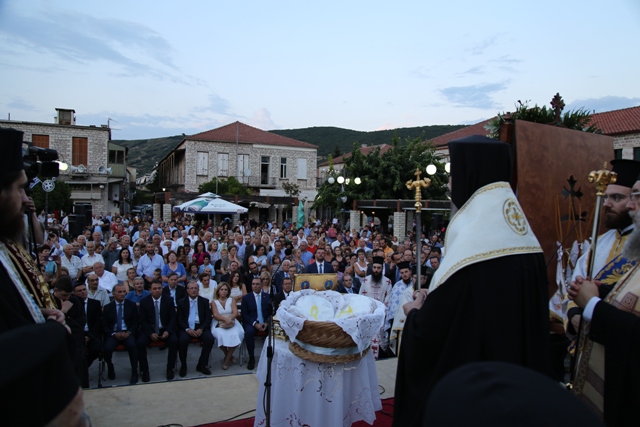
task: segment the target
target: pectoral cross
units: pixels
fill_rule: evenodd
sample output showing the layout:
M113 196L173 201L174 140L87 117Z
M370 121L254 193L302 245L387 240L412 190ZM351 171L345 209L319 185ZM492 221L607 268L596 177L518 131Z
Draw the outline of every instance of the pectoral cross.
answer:
M427 178L420 179L421 171L418 167L415 172L416 180L410 180L406 182L406 186L408 190L415 190L415 198L416 202L415 204L416 212L421 212L422 203L421 202L421 192L422 188L426 188L430 186L431 180Z

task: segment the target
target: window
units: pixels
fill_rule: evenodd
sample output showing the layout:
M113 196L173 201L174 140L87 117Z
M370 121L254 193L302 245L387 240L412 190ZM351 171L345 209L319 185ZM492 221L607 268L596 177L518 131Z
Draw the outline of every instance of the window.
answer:
M297 179L303 180L307 180L308 179L307 174L307 159L305 158L298 158L297 161Z
M120 164L124 164L124 156L125 152L120 150L110 150L109 153L109 163Z
M269 176L270 158L267 156L262 156L261 159L260 180L261 185L268 185L269 183Z
M72 165L77 166L81 164L87 167L88 159L88 138L76 137L72 137Z
M33 146L47 149L49 148L49 135L39 135L33 134L32 137Z
M197 162L196 173L197 175L201 175L208 176L208 152L197 152Z
M218 156L218 171L217 175L220 176L228 176L228 153L219 153Z
M286 179L287 177L287 159L285 158L281 158L280 167L280 178L282 179Z
M634 147L634 153L633 151L634 160L640 160L640 147ZM616 158L618 158L617 156Z
M249 155L241 154L237 158L237 176L238 180L242 183L248 183L248 178L250 174L249 163Z

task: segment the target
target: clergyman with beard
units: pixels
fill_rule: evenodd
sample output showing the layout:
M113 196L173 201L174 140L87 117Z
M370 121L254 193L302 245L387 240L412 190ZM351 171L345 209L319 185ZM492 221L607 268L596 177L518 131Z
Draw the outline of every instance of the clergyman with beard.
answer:
M21 243L25 236L24 212L33 204L24 191L28 183L23 162L23 132L12 129L0 128L0 145L3 154L0 158L0 254L0 348L7 350L0 353L0 393L3 397L3 423L7 425L48 425L52 426L75 425L86 425L87 419L83 412L82 390L75 375L70 352L73 346L63 312L56 309L52 296L34 260Z
M593 277L601 283L600 290L600 295L603 299L623 274L629 270L635 263L636 259L627 259L622 253L625 242L634 229L628 206L631 189L640 173L640 162L626 159L611 160L612 171L617 173L617 179L615 184L610 184L605 191L603 205L604 223L608 230L597 238L598 240L593 269ZM580 324L582 310L570 301L567 306L567 317L565 323L565 329L568 337L574 339ZM572 284L584 280L587 276L586 270L590 252L586 252L578 260L572 276Z
M384 258L379 256L374 256L372 262L372 271L371 275L366 276L358 294L367 296L383 303L388 308L393 285L389 279L383 275ZM371 347L376 360L378 357L379 348L386 350L388 345L388 333L384 325L379 334L373 339ZM385 325L387 323L385 319Z
M572 390L593 409L603 417L606 424L612 426L637 426L640 422L637 405L640 400L640 312L640 267L636 263L604 296L601 289L603 285L597 280L591 281L578 279L572 283L568 291L569 295L583 310L583 325L580 338L581 353ZM633 221L634 229L626 241L621 256L630 261L636 262L640 256L640 176L630 191L626 206Z

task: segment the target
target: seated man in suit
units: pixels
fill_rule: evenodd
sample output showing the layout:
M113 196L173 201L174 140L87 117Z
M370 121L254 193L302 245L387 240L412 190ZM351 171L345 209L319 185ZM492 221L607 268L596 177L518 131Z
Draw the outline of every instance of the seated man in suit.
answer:
M178 303L182 299L186 297L187 293L184 287L178 285L178 274L175 272L171 272L167 275L168 281L168 286L164 287L162 291L163 295L170 297L173 301L176 308ZM152 281L157 279L155 277Z
M306 269L306 273L320 274L329 273L334 273L332 265L324 260L325 256L325 250L322 248L318 248L315 252L315 262L308 265Z
M99 357L102 347L102 308L99 301L88 298L88 292L85 283L77 283L74 289L74 294L80 301L83 307L86 317L86 322L84 326L84 342L87 349L83 366L82 379L81 383L84 388L89 388L88 375L88 369L92 362Z
M285 259L281 264L280 269L275 275L274 278L275 292L277 293L281 292L283 288L282 286L284 278L289 277L289 271L291 263L290 260Z
M165 341L169 348L166 379L170 380L174 378L174 368L177 360L178 340L176 321L176 315L173 301L170 296L163 295L163 289L161 280L154 279L151 284L150 295L142 299L139 304L140 332L137 340L140 369L142 381L146 382L150 381L149 368L147 357L147 347L150 342ZM142 282L139 286L143 286Z
M251 289L251 285L253 278L261 276L260 275L260 274L257 263L253 262L250 262L248 266L249 266L249 271L243 275L243 282L247 290Z
M343 276L341 283L337 286L336 291L340 293L344 293L359 294L359 285L355 284L353 278L350 274L346 273Z
M116 377L112 360L112 353L119 344L123 344L126 348L129 354L130 363L132 371L130 384L136 384L138 381L137 369L138 365L138 357L136 341L136 335L139 328L139 323L137 305L131 301L125 299L126 293L126 287L122 284L116 284L113 289L114 301L104 306L103 315L103 329L104 339L103 350L104 358L107 363L108 369L108 378L113 381Z
M203 343L201 354L195 370L209 376L211 372L207 367L210 353L214 344L214 340L211 330L212 313L208 299L198 296L199 290L199 286L197 282L193 281L189 281L187 285L187 291L188 297L178 301L177 312L177 320L179 335L179 353L181 364L179 375L182 377L186 376L187 370L187 355L188 345L192 337L196 338Z
M247 351L249 355L249 361L246 368L253 370L255 363L254 351L255 349L255 334L259 331L266 331L268 327L267 319L271 312L271 302L268 294L263 292L261 282L259 278L254 278L251 285L252 291L243 296L241 302L241 311L242 321L245 332L245 340Z
M276 294L275 293L274 300L274 306L276 310L277 310L281 302L289 297L292 292L293 284L293 279L290 277L285 277L282 282L282 290Z
M86 323L86 316L84 311L82 302L72 293L73 289L72 284L71 277L67 275L62 275L57 280L54 289L54 300L57 308L63 312L68 326L71 330L74 344L74 355L73 360L76 370L76 374L79 381L82 381L85 352L84 326Z

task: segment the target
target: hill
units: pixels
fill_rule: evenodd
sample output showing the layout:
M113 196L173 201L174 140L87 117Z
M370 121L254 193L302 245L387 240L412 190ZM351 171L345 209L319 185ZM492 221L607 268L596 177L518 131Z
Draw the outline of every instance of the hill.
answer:
M319 161L325 161L328 154L334 153L337 146L341 154L351 152L355 141L370 146L391 143L393 136L397 135L401 140L418 137L427 140L466 127L461 125L434 125L428 126L366 132L333 127L316 127L296 129L277 130L269 131L277 134L313 144L318 146ZM178 135L163 138L132 140L112 140L115 143L129 148L127 159L127 164L137 168L139 177L151 171L156 163L168 154L183 139L185 135Z
M283 130L272 130L271 132L288 137L313 144L318 146L318 156L326 160L327 155L334 152L337 145L341 154L353 151L353 143L356 141L363 145L374 146L372 145L390 144L394 135L396 135L403 141L408 138L413 138L420 137L424 140L429 140L441 135L466 127L463 125L435 125L431 126L427 126L365 132L333 127L317 127Z

